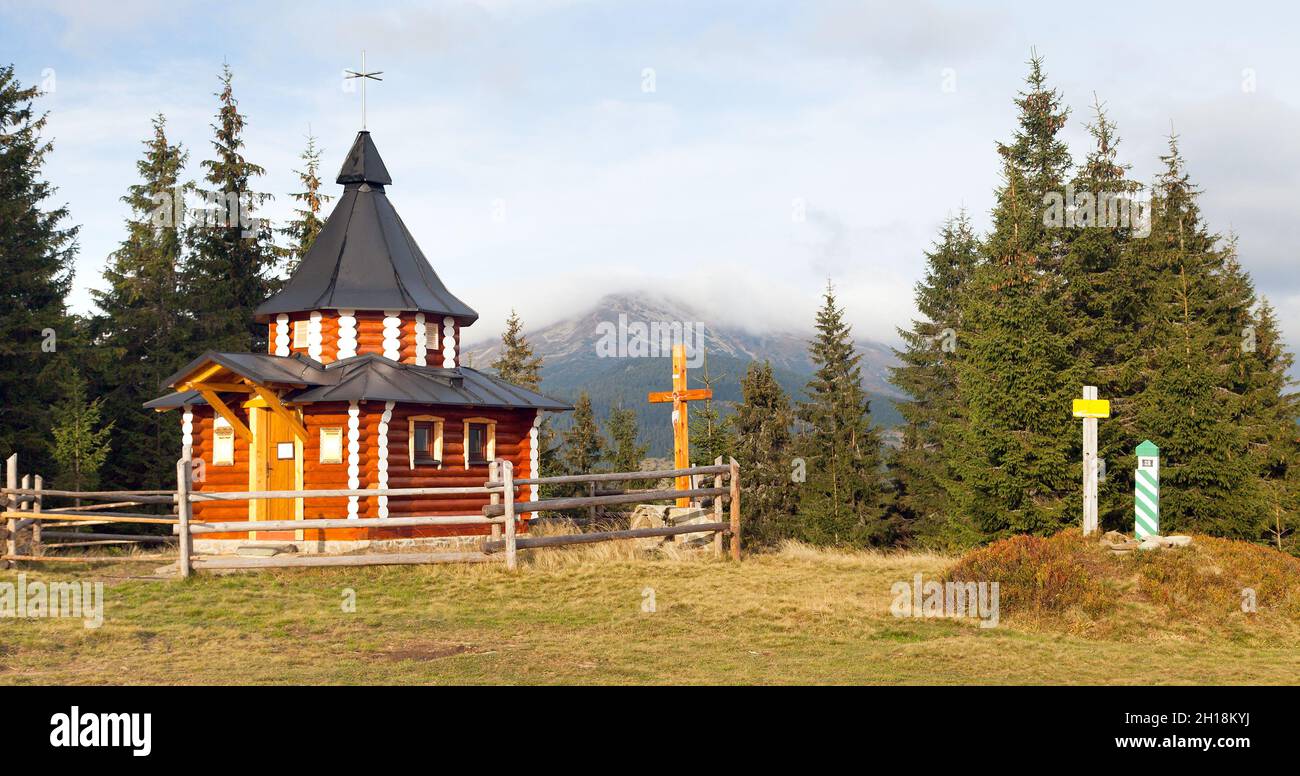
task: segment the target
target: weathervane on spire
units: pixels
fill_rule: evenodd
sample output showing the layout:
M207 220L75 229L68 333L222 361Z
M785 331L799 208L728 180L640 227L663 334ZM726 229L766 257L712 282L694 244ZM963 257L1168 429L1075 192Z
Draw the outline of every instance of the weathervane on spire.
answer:
M366 71L365 56L365 51L363 49L361 59L361 66L360 71L346 70L346 78L351 79L353 78L360 79L362 100L363 131L367 130L366 117L366 79L381 81L384 79L376 77L382 75L383 71L374 71L370 72Z

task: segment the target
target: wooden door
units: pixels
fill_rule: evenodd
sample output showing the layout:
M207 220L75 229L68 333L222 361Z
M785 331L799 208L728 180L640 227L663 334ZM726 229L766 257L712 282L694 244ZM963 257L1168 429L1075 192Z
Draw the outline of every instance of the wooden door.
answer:
M266 408L259 408L259 430L265 429L265 433L259 434L261 438L261 463L264 468L264 490L296 490L299 461L295 435L287 420ZM295 499L263 499L264 507L260 514L262 520L294 520L295 512ZM295 532L290 531L258 532L258 539L295 539Z

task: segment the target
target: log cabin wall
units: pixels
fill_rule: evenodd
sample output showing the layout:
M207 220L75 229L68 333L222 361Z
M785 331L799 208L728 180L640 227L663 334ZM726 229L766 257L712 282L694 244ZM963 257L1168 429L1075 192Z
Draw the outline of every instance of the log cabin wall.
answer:
M192 408L191 460L204 460L204 480L193 484L194 492L235 492L249 490L250 443L236 436L234 440L233 465L215 465L214 460L214 409L205 405L197 405ZM230 522L247 520L249 513L247 501L200 501L193 504L193 519L197 522ZM245 424L249 424L248 411L235 403L230 403L231 408ZM246 538L241 534L205 534L202 538L223 539L230 538L235 539Z
M536 412L532 410L491 409L478 407L458 408L434 405L396 405L388 426L388 488L433 487L480 487L489 477L488 465L474 465L466 468L464 461L464 420L473 417L483 417L496 421L495 453L497 460L511 460L516 478L530 477L530 432ZM489 502L486 495L421 496L390 497L388 504L388 517L444 515L480 515L482 507ZM413 415L443 417L442 467L420 464L411 467L409 449L409 421ZM371 529L370 539L487 534L490 527L424 527L409 529ZM373 457L364 477L374 482L379 482L378 459ZM378 420L384 410L384 404L376 401L366 414ZM515 500L520 501L529 498L529 487L516 487ZM377 432L377 421L372 427Z
M300 353L324 363L336 362L339 353L340 313L336 309L283 314L268 323L268 354L285 356ZM455 343L453 367L461 364L459 355L460 327L458 323L452 323L453 343L444 343L445 320L441 317L411 312L401 312L395 317L399 322L396 328L398 346L395 361L418 365L418 327L422 322L425 333L425 366L444 367L443 345ZM392 352L385 349L386 319L390 317L381 311L357 311L351 316L355 319L357 340L356 355L373 354L392 357ZM293 333L296 322L306 321L310 333L313 328L312 315L317 315L320 345L294 345ZM309 342L314 339L309 332Z
M304 408L304 425L309 435L304 446L304 490L330 489L348 488L348 438L349 402L330 402L310 405ZM304 499L303 518L346 518L348 514L348 497ZM340 463L322 463L321 432L324 428L341 428L343 450ZM364 529L339 529L326 531L310 530L303 532L305 540L357 540L366 538ZM367 432L362 408L362 421L359 425L359 487L365 488L371 486L365 475L366 469L360 462L366 460ZM365 511L368 499L358 499L358 516L368 516Z
M495 421L495 456L512 462L516 478L532 477L530 431L537 412L530 410L459 408L436 405L394 405L387 423L387 487L479 487L489 478L487 465L464 466L464 423L467 418L482 417ZM349 402L328 402L304 406L303 419L308 435L303 447L303 485L306 490L348 488ZM233 492L249 490L250 443L235 437L233 465L213 465L213 409L199 404L192 409L191 458L205 460L205 482L193 484L196 492ZM358 488L378 488L381 482L378 443L386 402L358 402ZM389 497L386 516L478 515L489 500L486 495L451 495L420 497ZM487 534L488 526L463 527L437 526L416 528L303 530L303 540L373 540ZM435 416L443 418L443 466L409 465L409 421L412 416ZM196 522L233 522L249 520L248 501L200 502L193 504ZM348 498L304 498L303 518L347 518ZM344 444L341 463L322 463L321 429L340 428ZM357 517L381 517L378 497L358 498ZM204 539L248 539L246 534L203 534ZM515 499L522 502L530 497L529 487L516 487ZM248 423L248 411L233 405L242 420Z

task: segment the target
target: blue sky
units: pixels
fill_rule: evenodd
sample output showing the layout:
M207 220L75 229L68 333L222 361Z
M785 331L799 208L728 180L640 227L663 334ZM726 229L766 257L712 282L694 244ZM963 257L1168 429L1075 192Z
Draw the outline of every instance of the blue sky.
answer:
M1242 262L1279 310L1290 343L1300 342L1300 280L1295 257L1300 216L1300 93L1292 37L1298 21L1291 5L962 3L576 2L314 3L307 5L130 0L105 3L0 1L0 60L14 62L21 80L53 87L42 101L56 147L45 170L83 230L73 307L85 312L108 255L123 235L121 202L154 113L167 114L171 135L190 149L192 177L208 148L219 68L224 60L234 69L236 96L248 118L247 157L268 169L260 188L277 196L266 212L275 220L288 214L298 160L309 127L324 148L324 169L331 180L360 123L359 95L344 88L342 69L358 66L361 49L385 80L369 91L369 128L395 180L389 195L445 282L484 316L473 334L491 336L513 305L533 327L574 311L609 290L670 290L724 318L756 328L808 326L826 278L834 279L859 335L888 342L912 312L911 287L923 270L922 253L947 215L963 207L985 228L998 168L993 143L1008 138L1031 46L1045 56L1047 72L1073 111L1066 135L1079 160L1087 148L1085 124L1095 92L1120 128L1122 156L1140 180L1151 180L1172 124L1214 229L1237 232Z

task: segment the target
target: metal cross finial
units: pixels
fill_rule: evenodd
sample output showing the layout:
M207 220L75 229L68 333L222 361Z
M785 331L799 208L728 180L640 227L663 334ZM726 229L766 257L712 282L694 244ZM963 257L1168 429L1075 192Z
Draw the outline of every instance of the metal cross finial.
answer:
M366 120L366 79L381 81L384 79L376 77L382 75L383 71L366 71L365 58L365 52L363 49L361 61L361 69L358 71L350 70L346 70L346 78L353 78L360 79L361 85L363 124L363 131L367 129Z

